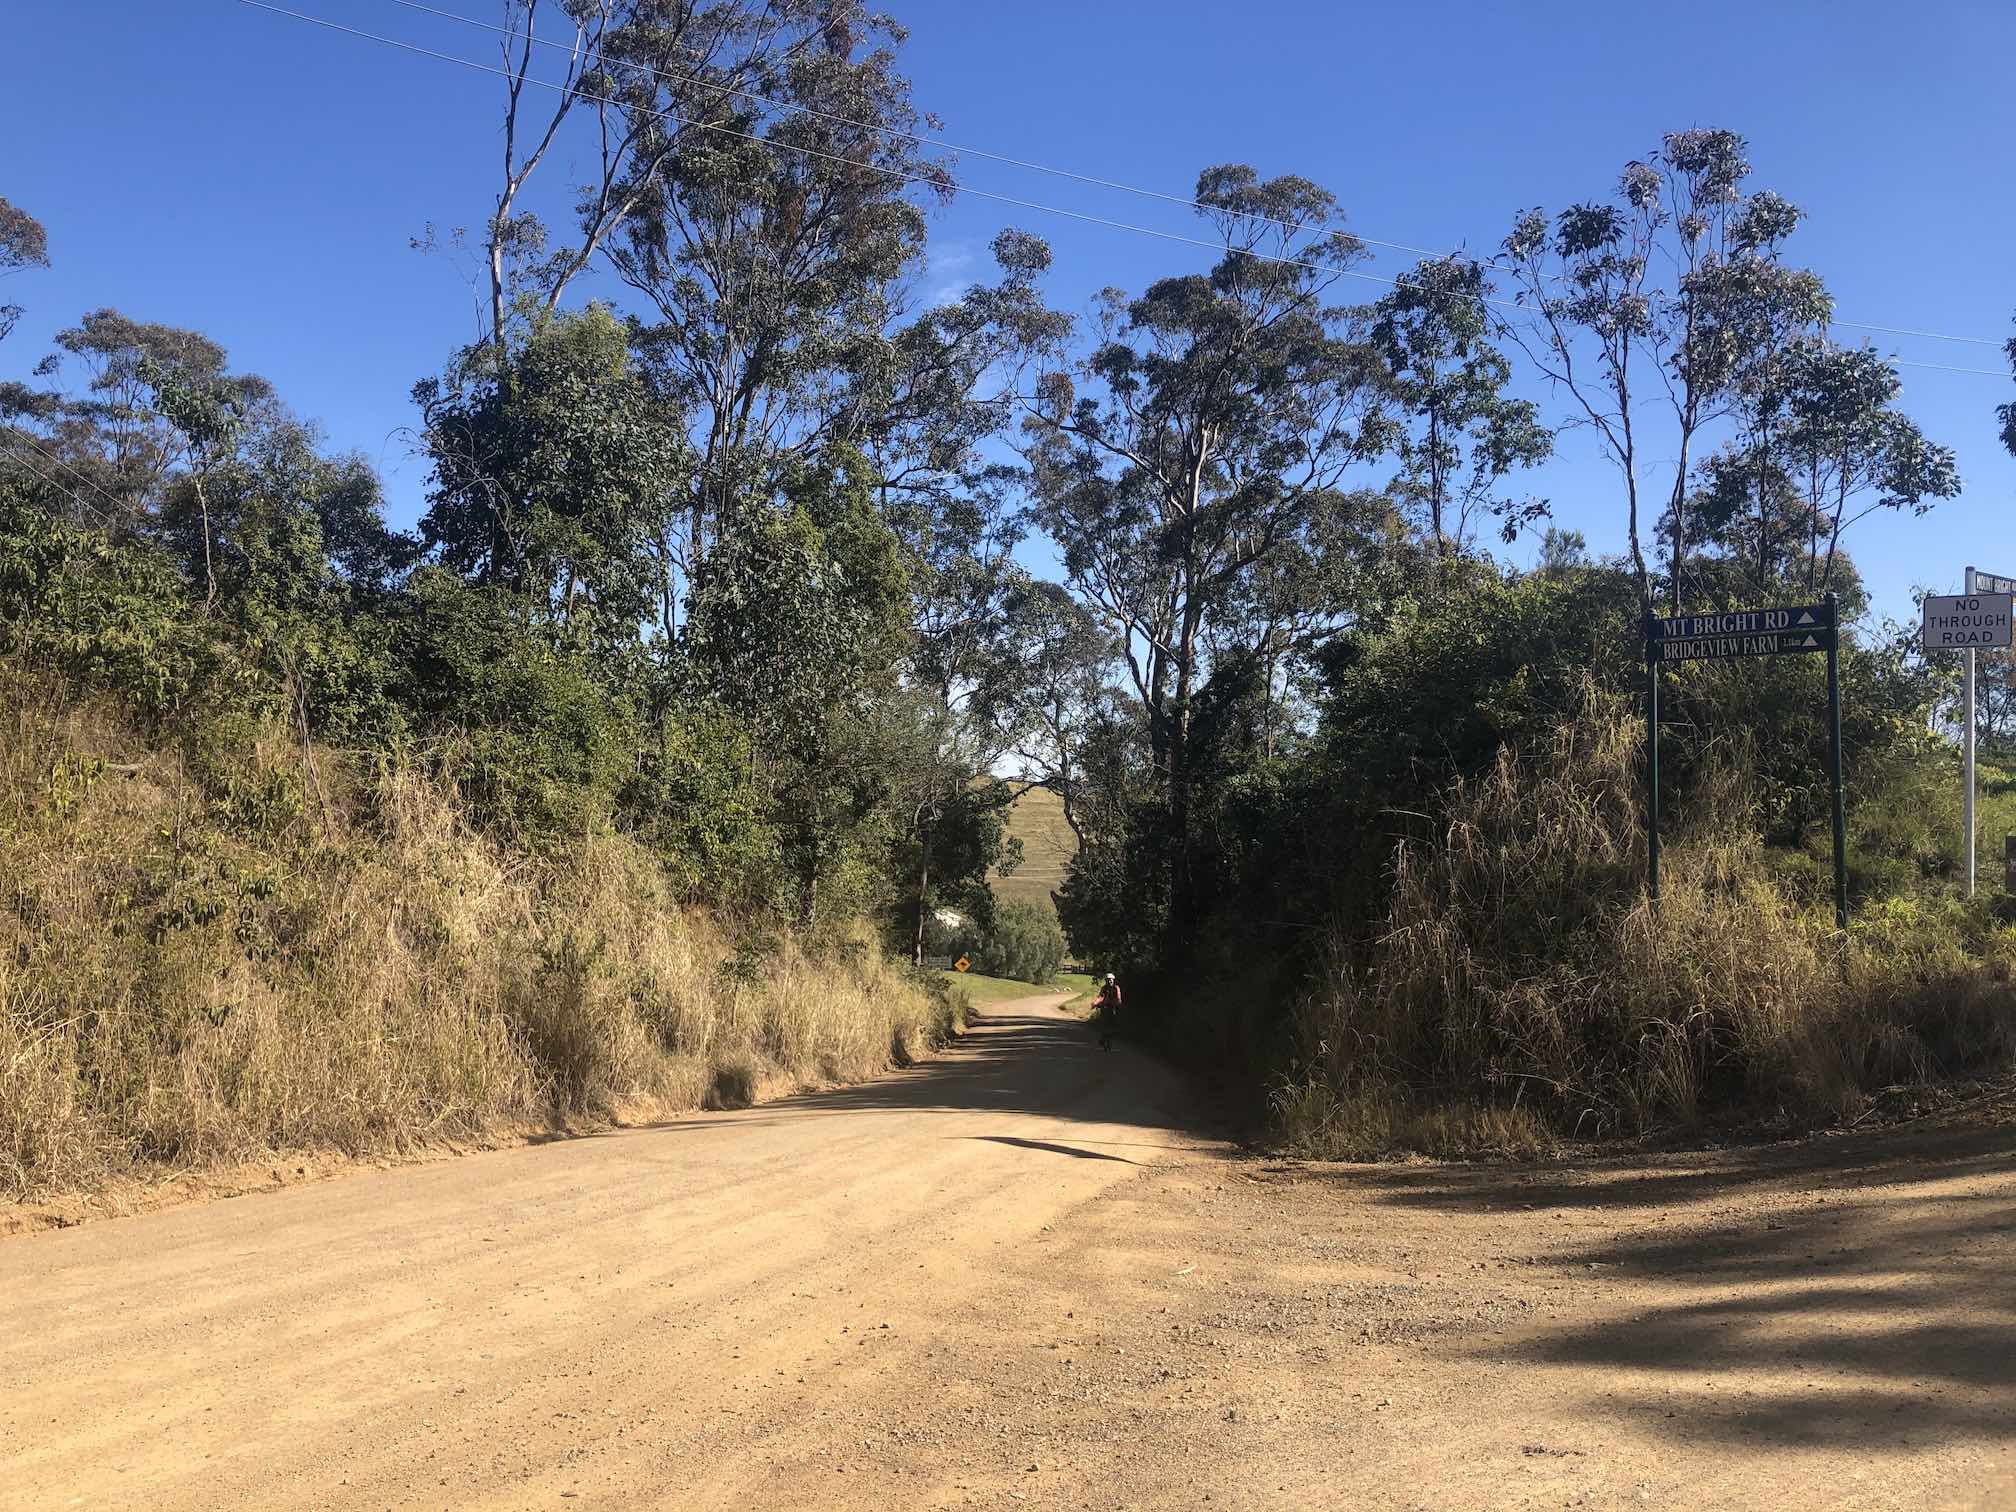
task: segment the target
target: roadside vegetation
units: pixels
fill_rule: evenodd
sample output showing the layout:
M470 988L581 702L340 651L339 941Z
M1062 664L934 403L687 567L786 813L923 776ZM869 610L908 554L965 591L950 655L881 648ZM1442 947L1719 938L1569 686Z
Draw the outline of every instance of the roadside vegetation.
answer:
M414 766L355 766L336 751L311 750L320 793L305 782L303 754L281 730L233 730L245 742L221 772L147 740L96 703L62 707L13 665L0 665L10 712L0 731L0 859L9 907L0 911L0 1192L20 1198L155 1168L245 1160L272 1148L332 1148L357 1155L494 1131L575 1126L705 1106L742 1106L764 1091L868 1075L944 1041L958 1026L954 995L893 965L863 923L800 934L682 904L657 856L628 836L605 832L519 851L482 832L450 786Z
M974 972L947 971L943 974L949 991L965 994L968 1001L975 1007L1033 996L1045 990L1045 986L1016 979L997 977Z
M772 1083L861 1075L950 1033L971 1001L1120 973L1127 1031L1239 1085L1283 1140L1323 1153L1540 1148L1564 1139L1852 1121L1898 1083L1989 1074L2011 1064L2012 950L1995 846L2016 815L2009 757L1989 765L1982 900L1958 896L1954 673L1873 612L1855 561L1872 515L1900 527L1959 493L1955 454L1904 412L1896 364L1837 338L1824 280L1796 261L1801 209L1754 179L1744 138L1705 127L1619 148L1620 178L1565 209L1510 211L1496 251L1352 281L1370 254L1322 185L1229 163L1199 173L1197 264L1072 317L1049 302L1050 248L1004 228L984 276L920 305L932 203L958 189L898 66L901 30L857 4L568 7L574 89L503 92L505 162L472 245L485 329L413 386L425 501L410 523L389 521L379 480L204 334L93 309L0 388L0 1184L18 1194L299 1143L362 1150L508 1124L747 1100ZM1665 678L1666 898L1644 896L1643 617L1839 596L1854 926L1831 927L1823 686L1817 657L1682 665ZM1614 549L1594 552L1526 484L1567 430L1614 466L1614 491L1576 501ZM601 142L575 221L544 222L523 208L581 132ZM24 292L61 249L27 210L0 201L0 264ZM1991 751L2016 738L2005 656L1978 715ZM1040 538L1060 564L1054 581L1021 565ZM962 954L991 984L927 969Z

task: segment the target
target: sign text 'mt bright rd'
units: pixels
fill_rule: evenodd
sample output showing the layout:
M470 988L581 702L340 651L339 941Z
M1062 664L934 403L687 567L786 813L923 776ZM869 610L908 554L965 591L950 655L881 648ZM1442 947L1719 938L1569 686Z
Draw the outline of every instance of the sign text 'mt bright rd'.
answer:
M1961 650L2011 647L2012 597L2007 593L1977 593L1971 594L1927 597L1923 604L1922 645L1925 650Z
M1832 644L1835 626L1834 606L1825 603L1784 608L1741 610L1647 619L1648 650L1658 663L1823 651Z

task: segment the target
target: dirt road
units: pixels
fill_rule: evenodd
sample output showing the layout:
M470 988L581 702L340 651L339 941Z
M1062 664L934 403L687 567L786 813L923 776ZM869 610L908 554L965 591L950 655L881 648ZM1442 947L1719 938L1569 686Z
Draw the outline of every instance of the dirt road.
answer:
M1145 1057L1093 1049L1082 1027L1037 1001L1000 1007L948 1058L867 1086L753 1109L0 1241L0 1506L13 1507L1540 1507L2016 1506L2016 1128L2001 1124L1650 1164L1525 1171L1453 1166L1288 1167L1247 1160L1185 1128L1184 1089Z

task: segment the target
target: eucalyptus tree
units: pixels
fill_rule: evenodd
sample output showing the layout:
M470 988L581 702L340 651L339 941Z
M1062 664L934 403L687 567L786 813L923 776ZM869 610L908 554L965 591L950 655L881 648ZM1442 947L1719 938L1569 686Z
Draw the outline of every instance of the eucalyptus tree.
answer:
M1625 166L1611 201L1574 204L1551 219L1538 208L1520 214L1498 258L1531 318L1507 330L1544 376L1573 399L1577 423L1592 428L1623 479L1629 557L1647 609L1654 598L1644 539L1648 527L1670 536L1669 586L1676 613L1683 596L1693 449L1703 430L1728 412L1742 376L1788 332L1818 327L1829 307L1818 279L1782 265L1782 246L1799 222L1801 212L1773 192L1743 190L1751 168L1744 139L1733 131L1705 128L1667 134L1657 152ZM1663 502L1645 492L1648 461L1673 456L1674 478Z
M1309 697L1324 647L1339 634L1375 621L1395 602L1439 575L1444 560L1438 548L1402 516L1391 490L1337 490L1318 497L1296 529L1232 585L1206 633L1207 659L1214 665L1243 662L1260 695L1258 750L1268 760L1278 755L1283 737L1309 726L1314 711Z
M950 865L945 842L964 837L967 852L990 833L985 815L993 814L993 844L999 850L999 815L1015 795L994 771L1016 740L1022 720L1019 607L1030 577L1013 557L1026 529L1007 502L1002 468L977 471L968 493L894 511L909 567L912 617L903 681L915 699L916 732L897 781L906 870L912 879L910 949L919 961L935 885L968 886L970 866Z
M660 545L677 570L689 571L708 548L716 519L731 517L743 498L775 499L791 470L833 446L866 448L888 393L890 334L903 315L909 277L922 265L926 217L911 188L942 197L951 185L945 170L915 139L921 123L891 49L901 33L850 1L784 9L801 35L777 65L760 70L759 89L724 98L721 130L683 133L661 164L623 180L618 191L635 206L607 248L610 263L643 306L632 340L660 402L686 424L697 462L673 532ZM625 120L662 109L663 101L620 101Z
M647 549L678 480L688 466L683 435L655 404L630 361L624 329L607 310L593 306L580 314L556 316L509 353L502 370L477 372L464 368L416 386L433 480L420 534L435 558L474 585L502 590L535 622L559 636L605 649L631 642L672 591Z
M902 808L911 874L915 877L911 949L919 959L935 883L971 893L975 861L984 866L1003 852L1000 815L1017 792L995 772L1033 718L1025 616L1038 590L1014 554L1028 528L1016 505L1017 473L987 447L1012 417L1018 382L1029 363L1060 352L1071 322L1044 305L1037 282L1050 263L1049 248L1034 236L1011 229L993 241L999 282L974 285L897 329L852 381L853 431L875 463L882 514L905 543L915 623L905 682L920 698L921 737L904 769Z
M850 28L848 9L805 0L554 0L542 16L542 0L503 0L500 53L505 84L500 187L481 242L488 294L488 326L479 345L499 367L506 361L514 323L534 323L558 310L568 288L661 185L661 176L695 135L735 129L745 99L768 87L805 52L829 44L831 32ZM585 180L577 184L577 224L562 234L519 206L536 174L558 145ZM562 133L584 118L593 118L588 145ZM555 54L563 60L557 70L535 67ZM542 37L542 25L555 16L559 24Z
M1923 515L1940 499L1956 496L1960 486L1953 450L1929 441L1918 426L1895 406L1901 385L1895 367L1879 354L1807 337L1772 355L1768 394L1760 390L1754 407L1771 412L1770 433L1748 426L1700 467L1692 506L1702 540L1745 565L1747 574L1761 590L1792 586L1811 594L1841 586L1844 534L1861 521L1882 511Z
M1880 510L1923 515L1940 499L1955 497L1961 489L1952 449L1928 440L1914 421L1895 407L1901 384L1895 366L1874 351L1808 341L1790 350L1783 364L1784 440L1777 450L1787 474L1798 487L1806 523L1804 579L1809 592L1824 592L1834 585L1843 532Z
M25 269L49 267L46 230L38 220L0 196L0 276L6 276ZM23 307L13 303L0 303L0 341L10 334L23 312Z
M1062 583L1031 577L1023 579L1009 606L1016 663L1012 685L1017 710L1010 723L1016 735L1012 749L1023 781L1054 793L1081 849L1087 844L1084 741L1117 692L1114 679L1120 652L1113 636Z
M1187 861L1192 792L1190 739L1194 702L1205 678L1209 632L1244 579L1296 534L1315 508L1376 448L1380 363L1355 314L1326 302L1363 246L1346 232L1335 196L1299 176L1263 180L1248 166L1222 166L1200 174L1196 196L1224 251L1208 272L1164 278L1133 300L1114 289L1102 296L1092 352L1074 371L1052 370L1038 383L1027 422L1034 517L1059 545L1069 584L1123 646L1126 677L1140 703L1164 793L1174 858L1168 933L1178 940L1187 924Z
M938 302L898 326L849 374L847 431L878 466L883 511L904 534L929 533L935 515L964 510L983 497L997 513L1010 472L1001 466L1002 452L988 447L1013 422L1023 379L1032 364L1055 360L1063 352L1073 322L1044 303L1039 282L1051 263L1050 247L1034 235L1012 229L1001 232L991 245L998 281L970 285L957 298Z
M1438 560L1464 551L1470 542L1472 517L1481 511L1496 517L1506 542L1548 513L1545 502L1496 497L1499 485L1515 469L1537 465L1551 453L1552 439L1533 402L1507 395L1511 364L1493 343L1492 287L1483 267L1471 259L1453 257L1424 260L1375 305L1371 339L1391 370L1393 446L1402 470L1393 488L1399 498L1425 515L1429 540Z
M32 434L41 448L60 461L60 474L89 523L124 533L145 533L163 502L164 491L191 459L191 438L164 408L161 382L177 392L203 396L203 404L241 412L272 402L272 386L258 376L229 373L225 348L197 331L135 320L110 308L93 311L54 337L56 349L36 364L36 377L56 381L43 388L11 383L0 390L0 415Z
M2000 422L2000 438L2012 455L2016 455L2016 403L2007 403L1997 407L1997 417ZM2004 351L2013 371L2016 371L2016 337L2012 337L2004 346Z
M245 429L247 403L224 380L183 374L149 356L142 356L137 369L137 377L153 391L153 406L182 439L183 476L196 504L197 532L207 611L215 606L218 591L209 487L211 475L234 458Z

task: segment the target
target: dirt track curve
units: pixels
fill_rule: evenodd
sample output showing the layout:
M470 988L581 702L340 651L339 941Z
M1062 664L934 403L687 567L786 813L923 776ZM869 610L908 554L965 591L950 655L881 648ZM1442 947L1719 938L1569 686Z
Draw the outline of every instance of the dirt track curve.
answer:
M1674 1161L1527 1170L1463 1166L1312 1167L1254 1162L1185 1127L1188 1098L1172 1074L1135 1053L1100 1054L1082 1027L1038 999L1000 1006L944 1059L862 1088L0 1241L0 1505L9 1508L1252 1507L2016 1507L2016 1127L2003 1123Z

